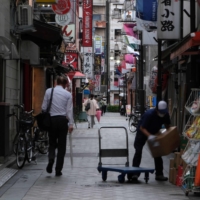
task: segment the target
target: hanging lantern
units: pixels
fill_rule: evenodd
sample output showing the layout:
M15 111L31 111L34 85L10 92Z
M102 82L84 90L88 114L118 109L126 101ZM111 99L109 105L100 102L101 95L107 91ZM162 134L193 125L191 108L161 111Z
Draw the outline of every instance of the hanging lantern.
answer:
M112 49L110 52L110 60L114 60L114 53Z
M126 46L125 44L122 48L121 52L122 54L126 54L127 52Z
M126 15L125 21L131 21L132 19L131 15L127 14L129 15Z
M120 55L116 56L116 63L120 63L120 56L118 56Z
M116 62L114 65L114 69L115 69L119 66L118 65Z
M116 43L114 47L115 52L116 51L119 51L119 45Z
M120 61L124 60L124 55L122 53L120 56Z
M121 40L121 35L117 35L116 38L116 42L121 42L122 38Z
M121 17L120 9L116 7L117 8L114 8L112 16L113 19L120 19Z

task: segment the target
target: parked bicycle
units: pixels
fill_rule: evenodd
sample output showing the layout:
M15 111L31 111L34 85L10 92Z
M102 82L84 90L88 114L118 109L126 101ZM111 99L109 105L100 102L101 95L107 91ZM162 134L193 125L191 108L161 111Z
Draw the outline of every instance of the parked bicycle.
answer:
M136 132L138 123L141 117L141 112L139 110L139 106L135 106L137 107L133 107L132 113L130 114L128 120L128 124L130 132L134 133Z
M140 105L135 105L137 106L133 107L132 113L130 114L128 119L126 120L128 120L128 124L130 132L135 133L137 130L138 123L141 118ZM145 113L146 111L146 110L150 108L148 105L145 109Z
M33 160L37 161L36 160L36 156L38 152L45 154L48 152L49 141L48 134L47 132L40 131L38 127L34 126L36 119L32 116L33 110L29 112L24 111L24 107L21 103L21 105L13 105L21 110L20 111L19 119L16 113L14 111L13 113L8 115L8 117L15 116L16 120L16 133L15 137L13 141L13 151L16 155L16 160L17 165L20 169L24 166L26 159L29 163Z

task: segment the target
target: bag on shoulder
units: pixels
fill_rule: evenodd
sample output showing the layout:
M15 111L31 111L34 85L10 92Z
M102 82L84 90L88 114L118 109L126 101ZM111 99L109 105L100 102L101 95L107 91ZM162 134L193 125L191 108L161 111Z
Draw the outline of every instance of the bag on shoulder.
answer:
M52 101L53 92L54 88L52 88L50 100L49 104L47 108L46 112L42 112L36 116L37 124L40 129L44 131L49 131L51 127L51 118L50 113L49 113Z
M85 111L88 111L90 108L90 102L88 101L86 106L85 107Z
M49 131L51 126L51 118L50 113L46 112L43 112L41 113L36 116L37 124L40 129L44 131Z

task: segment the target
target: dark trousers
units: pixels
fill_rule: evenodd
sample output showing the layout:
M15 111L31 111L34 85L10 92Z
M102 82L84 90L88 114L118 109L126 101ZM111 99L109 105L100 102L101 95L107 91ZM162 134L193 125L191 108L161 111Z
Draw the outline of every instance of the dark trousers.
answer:
M102 105L101 107L101 115L102 117L104 113L104 109Z
M134 143L135 153L133 159L132 166L137 167L139 167L141 162L142 157L142 153L143 147L145 144L147 140L147 138L143 133L139 132L137 132ZM162 157L156 157L155 159L154 157L155 171L157 172L155 172L157 176L159 175L163 175L163 162Z
M64 159L66 151L66 147L68 127L68 120L63 116L54 116L56 117L51 117L51 121L52 125L51 129L49 132L49 153L48 158L49 156L49 161L52 160L54 161L55 159L55 153L57 147L57 156L55 170L58 171L62 171L63 166L64 162Z
M104 115L106 112L107 106L105 105L103 105L103 109Z

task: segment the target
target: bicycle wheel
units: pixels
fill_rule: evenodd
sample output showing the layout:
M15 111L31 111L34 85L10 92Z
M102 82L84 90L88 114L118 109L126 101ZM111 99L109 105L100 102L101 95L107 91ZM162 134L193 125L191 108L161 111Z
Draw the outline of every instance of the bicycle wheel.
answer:
M132 115L129 119L129 128L130 132L135 133L137 129L138 122L138 118L134 115Z
M19 134L16 134L13 141L12 146L13 152L16 156L17 149L17 145L19 140Z
M26 133L26 160L30 163L32 161L33 153L33 144L31 136L31 133L27 132Z
M26 159L26 141L24 137L22 136L20 136L17 143L16 156L16 163L18 168L20 169L24 166Z
M47 154L48 152L49 145L49 141L48 132L46 131L42 131L41 133L40 131L40 134L39 138L37 142L37 146L38 150L41 154Z

